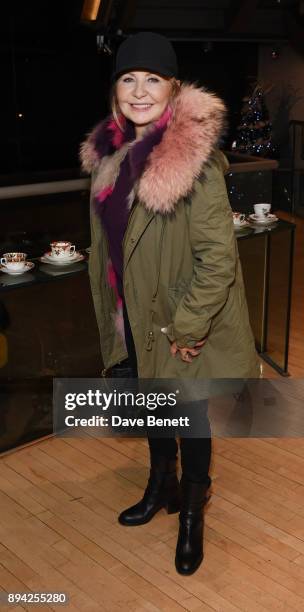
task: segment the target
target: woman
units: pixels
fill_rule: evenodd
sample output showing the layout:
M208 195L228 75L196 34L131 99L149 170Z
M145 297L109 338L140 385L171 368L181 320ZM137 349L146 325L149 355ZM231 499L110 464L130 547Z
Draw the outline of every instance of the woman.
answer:
M232 219L223 173L228 168L227 159L216 148L224 126L225 110L223 102L214 95L194 85L180 84L175 53L169 41L158 34L143 32L128 38L119 48L116 60L112 101L112 115L96 127L82 146L81 156L84 169L92 174L91 232L92 240L89 267L92 291L101 340L101 349L105 368L109 368L129 357L135 375L145 378L243 378L260 376L249 319ZM122 525L139 525L148 522L160 508L166 507L169 513L180 511L180 524L176 555L176 569L183 574L192 574L202 562L203 508L208 498L211 445L210 431L207 437L180 440L182 476L180 485L176 473L177 442L174 438L149 439L151 467L149 480L142 501L121 513L119 520Z

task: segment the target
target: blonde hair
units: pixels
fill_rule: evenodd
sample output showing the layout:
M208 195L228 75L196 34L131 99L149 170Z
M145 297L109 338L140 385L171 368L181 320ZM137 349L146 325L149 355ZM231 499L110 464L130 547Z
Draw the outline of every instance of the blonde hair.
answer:
M116 92L116 82L112 88L110 96L110 105L113 117L116 123L121 130L124 131L124 128L120 120L121 113L118 102ZM170 101L169 103L174 101L180 90L181 85L174 76L173 78L169 79L172 85L172 89L170 97Z

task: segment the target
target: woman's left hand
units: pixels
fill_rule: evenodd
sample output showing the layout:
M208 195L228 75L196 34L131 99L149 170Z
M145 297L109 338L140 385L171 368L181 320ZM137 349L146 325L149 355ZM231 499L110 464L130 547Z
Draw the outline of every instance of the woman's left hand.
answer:
M178 347L176 342L173 342L170 347L171 355L175 357L178 352L179 352L183 361L189 362L189 363L193 361L192 357L195 357L199 355L201 351L197 349L202 347L205 343L206 342L206 338L205 338L198 342L197 342L193 348L185 347Z

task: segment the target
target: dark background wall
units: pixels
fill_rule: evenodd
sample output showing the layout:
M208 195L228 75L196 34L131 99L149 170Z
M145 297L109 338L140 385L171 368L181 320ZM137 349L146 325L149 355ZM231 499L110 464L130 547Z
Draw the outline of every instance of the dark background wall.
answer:
M31 1L7 3L5 19L1 20L1 50L2 100L1 127L2 143L0 155L0 174L76 166L77 162L76 152L80 136L99 113L103 114L106 108L105 93L105 85L107 77L107 63L96 55L95 36L79 24L80 9L72 11L72 3L65 0L56 3L46 0L39 2Z
M10 3L3 12L0 28L1 40L0 68L2 77L2 95L0 166L0 184L13 184L18 174L21 178L37 171L78 169L78 151L79 143L90 128L107 113L112 57L98 52L96 44L96 32L79 24L82 2L69 0L57 2L29 0L25 2L18 1ZM227 147L233 136L240 107L240 100L246 88L247 75L257 75L258 47L257 43L227 42L212 43L211 49L202 42L174 42L181 69L181 78L199 83L215 91L224 98L229 108L231 130L227 139Z
M273 60L269 47L264 45L260 45L259 52L259 62L258 71L259 77L263 82L268 91L266 99L273 126L273 134L274 140L278 146L280 151L281 162L287 161L291 154L289 132L289 122L293 120L304 121L304 54L288 45L285 44L278 47L277 59Z
M78 155L79 143L90 128L107 113L110 81L113 56L97 50L96 39L97 33L104 33L114 53L122 33L126 35L142 29L154 29L168 36L173 42L178 56L182 79L197 82L221 95L228 106L230 128L224 144L228 149L235 137L235 129L239 119L241 100L247 89L248 77L262 79L270 90L267 100L274 125L274 135L284 158L288 153L288 122L290 118L303 119L304 8L301 0L157 0L102 0L97 21L89 27L81 23L83 0L14 0L2 4L0 14L0 58L2 111L0 115L1 144L0 151L0 186L39 179L38 172L53 171L58 176L74 176L79 172ZM278 46L281 50L277 59L272 59L272 49Z

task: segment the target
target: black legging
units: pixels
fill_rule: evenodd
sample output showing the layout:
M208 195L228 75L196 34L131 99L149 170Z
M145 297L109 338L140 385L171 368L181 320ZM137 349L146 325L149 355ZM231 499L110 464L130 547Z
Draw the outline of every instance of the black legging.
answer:
M211 433L207 410L208 405L206 400L206 409L202 410L202 417L204 420L204 431L209 432L208 437L200 438L180 438L180 445L182 473L185 478L193 482L199 482L210 485L209 471L211 455ZM178 445L175 438L154 438L148 436L148 440L151 456L164 456L173 459L177 457L178 449ZM125 304L123 301L123 312L126 343L130 367L132 368L134 378L138 376L137 369L137 363L135 347Z

